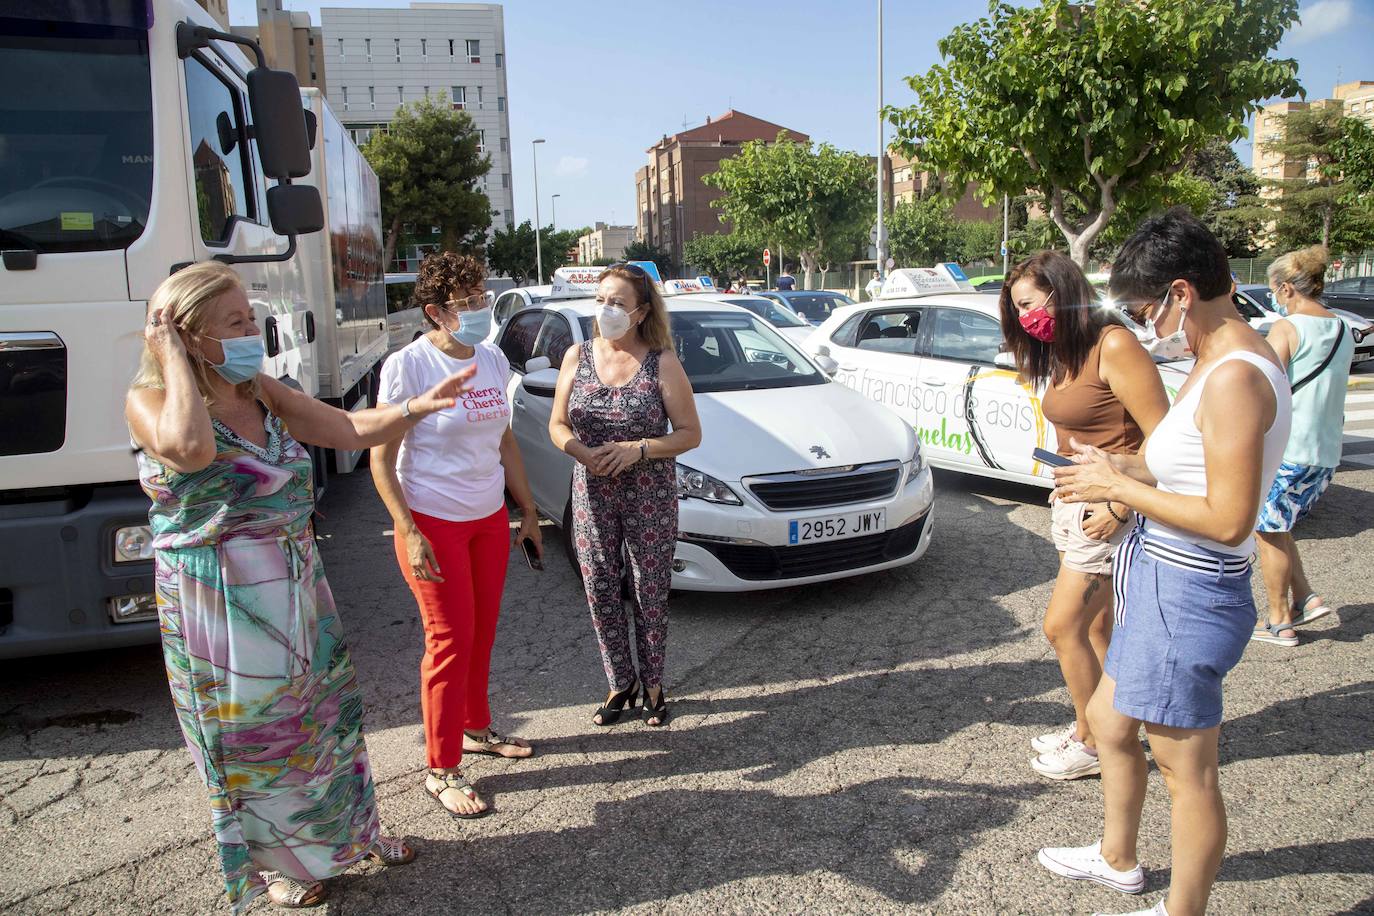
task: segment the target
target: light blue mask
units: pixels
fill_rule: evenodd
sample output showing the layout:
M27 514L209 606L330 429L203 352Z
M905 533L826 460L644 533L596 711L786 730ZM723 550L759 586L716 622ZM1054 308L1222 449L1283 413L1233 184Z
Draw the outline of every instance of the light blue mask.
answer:
M243 337L224 339L208 338L220 341L224 354L224 361L219 365L211 364L217 373L229 383L238 384L252 380L261 371L265 353L263 338L259 333Z
M460 343L469 346L474 346L485 339L490 331L492 320L492 311L489 306L475 311L456 312L459 322L459 329L449 331L453 338Z

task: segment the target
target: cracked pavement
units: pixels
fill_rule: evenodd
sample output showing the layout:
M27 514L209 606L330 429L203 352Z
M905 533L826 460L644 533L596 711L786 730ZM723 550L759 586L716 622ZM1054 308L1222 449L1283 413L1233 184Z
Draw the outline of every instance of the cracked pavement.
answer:
M467 772L496 813L480 821L451 820L420 789L424 761L417 692L422 633L414 603L393 563L387 517L365 471L331 481L318 528L326 568L346 625L368 708L368 741L383 823L414 840L421 858L402 869L361 866L329 884L329 914L681 912L722 913L1055 913L1122 912L1153 903L1168 884L1168 796L1153 766L1140 843L1148 893L1141 899L1054 878L1033 860L1038 846L1090 843L1101 825L1098 780L1052 783L1031 772L1029 740L1072 715L1054 657L1038 628L1056 566L1043 491L938 471L936 531L927 557L903 569L811 587L738 595L676 594L672 603L668 687L676 718L667 730L647 730L636 719L598 730L589 717L606 692L585 603L551 528L544 574L532 573L513 555L493 664L492 695L498 728L535 740L539 754L527 762L470 757ZM226 913L205 798L176 726L156 646L5 663L0 682L0 912L21 914ZM1253 642L1227 682L1222 781L1230 816L1230 841L1209 912L1374 912L1374 805L1369 796L1374 733L1369 556L1374 515L1374 470L1343 470L1299 534L1309 573L1338 613L1307 629L1296 651Z

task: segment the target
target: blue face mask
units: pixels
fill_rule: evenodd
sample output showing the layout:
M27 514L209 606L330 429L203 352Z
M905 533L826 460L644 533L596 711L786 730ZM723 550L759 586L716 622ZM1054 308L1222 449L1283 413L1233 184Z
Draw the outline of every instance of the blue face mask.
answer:
M208 338L220 342L224 353L224 361L219 365L211 364L217 373L229 383L238 384L252 380L261 371L266 352L261 334L254 334L245 337L224 339Z
M459 322L459 328L455 330L450 330L450 334L458 342L467 346L474 346L485 339L489 333L492 321L492 311L489 306L475 311L456 312Z

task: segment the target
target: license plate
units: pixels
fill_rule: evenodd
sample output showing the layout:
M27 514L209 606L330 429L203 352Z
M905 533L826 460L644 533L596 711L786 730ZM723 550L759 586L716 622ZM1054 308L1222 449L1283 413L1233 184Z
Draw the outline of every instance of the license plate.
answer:
M795 545L835 540L886 532L886 519L885 508L805 520L790 520L788 544Z

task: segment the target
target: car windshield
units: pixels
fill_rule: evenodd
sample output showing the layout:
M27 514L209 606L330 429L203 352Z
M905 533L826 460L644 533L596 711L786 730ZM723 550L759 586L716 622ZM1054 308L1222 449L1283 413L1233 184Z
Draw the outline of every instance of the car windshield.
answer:
M9 87L0 106L0 247L52 252L124 249L140 236L148 219L153 177L152 105L147 31L111 26L79 26L0 19L0 84Z
M828 380L797 350L783 339L773 327L751 314L702 312L679 312L671 315L671 330L677 352L695 392L700 393L777 388L825 384Z
M787 295L784 300L791 309L810 322L817 323L824 321L835 309L845 305L852 304L853 300L839 294L822 292L812 293L804 293Z
M769 300L761 298L727 298L721 300L730 304L740 306L762 317L771 324L780 327L809 327L808 322L790 309Z

